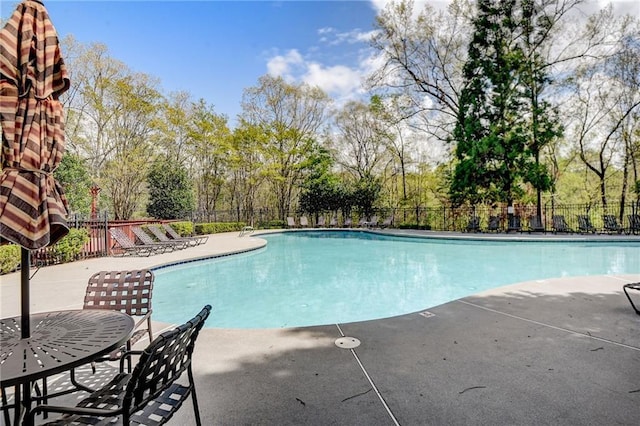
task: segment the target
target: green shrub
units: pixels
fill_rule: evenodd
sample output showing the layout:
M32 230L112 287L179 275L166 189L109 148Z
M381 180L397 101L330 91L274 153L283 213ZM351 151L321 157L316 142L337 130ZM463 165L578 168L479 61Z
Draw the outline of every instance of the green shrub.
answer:
M19 265L21 257L21 252L19 246L14 244L9 244L0 246L0 274L6 274L12 272L17 269Z
M195 225L195 233L199 235L208 234L213 234L218 233L240 231L247 225L243 222L233 222L231 223L200 223Z
M271 220L273 221L261 222L257 225L259 229L277 229L286 228L286 222L282 220Z
M188 221L184 221L180 222L171 222L169 225L181 236L189 236L193 235L194 231L194 226L192 222Z
M85 229L70 229L68 234L55 244L51 248L53 256L57 259L58 262L63 263L69 262L78 259L83 247L89 240L88 231Z

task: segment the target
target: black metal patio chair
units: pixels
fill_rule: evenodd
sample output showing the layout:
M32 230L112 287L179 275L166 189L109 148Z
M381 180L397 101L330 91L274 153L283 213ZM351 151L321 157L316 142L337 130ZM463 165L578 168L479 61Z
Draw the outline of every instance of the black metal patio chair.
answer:
M131 350L132 346L147 334L150 343L153 339L151 318L152 312L152 298L154 279L153 271L146 269L139 270L108 271L101 271L94 274L89 278L84 297L83 309L98 309L119 311L135 318L136 320L133 333L125 345L100 358L94 360L91 364L91 370L96 373L96 363L106 361L118 361L124 353ZM43 379L41 396L35 399L46 404L50 399L78 391L93 392L94 390L86 383L77 379L75 370L71 370L69 382L63 381L64 385L50 389L47 379ZM130 372L131 364L129 359L128 366Z
M35 406L29 413L29 419L32 425L36 414L42 413L62 413L64 416L45 424L52 426L72 424L77 425L108 425L117 420L117 424L128 425L164 425L191 395L193 405L196 425L200 426L201 423L192 369L192 357L197 337L211 311L211 305L206 305L197 316L181 326L161 334L143 351L127 351L120 360L120 372L106 385L78 403L75 407L44 405ZM124 361L135 355L140 355L139 359L132 372L127 372L124 366ZM186 371L187 379L178 381Z
M520 232L522 231L521 218L519 215L514 215L509 218L508 219L508 225L506 233L507 232L508 233L512 231L516 232Z
M629 214L628 217L629 224L628 231L629 234L640 234L640 215L638 214Z
M553 232L556 233L572 233L573 231L568 225L563 215L554 215L552 218L552 222Z
M490 215L488 221L487 232L500 232L501 228L501 221L500 216L494 215Z
M540 219L537 215L532 215L528 217L529 223L528 233L537 232L541 232L545 233L547 231L546 230Z
M594 233L596 232L596 228L592 225L591 221L588 215L579 215L577 216L578 222L578 228L579 232L584 233Z
M603 215L603 217L604 231L610 234L613 233L617 233L619 234L623 232L623 229L618 222L615 216L613 215Z
M480 224L480 219L477 215L473 215L469 217L469 219L467 225L465 229L466 232L479 232L481 231Z

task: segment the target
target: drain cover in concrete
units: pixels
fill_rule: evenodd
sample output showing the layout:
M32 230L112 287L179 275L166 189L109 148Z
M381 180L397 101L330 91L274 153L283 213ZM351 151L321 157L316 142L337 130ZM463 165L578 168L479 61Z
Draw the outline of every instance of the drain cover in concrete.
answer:
M346 349L350 349L358 347L360 345L360 341L356 338L352 337L340 337L342 338L338 338L335 342L335 345L340 348Z

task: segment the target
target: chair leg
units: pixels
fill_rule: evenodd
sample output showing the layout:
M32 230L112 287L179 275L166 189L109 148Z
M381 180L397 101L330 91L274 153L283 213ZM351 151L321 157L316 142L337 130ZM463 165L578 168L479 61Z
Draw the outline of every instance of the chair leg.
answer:
M191 368L191 365L189 365L188 370L188 378L191 388L191 396L194 408L194 412L196 424L196 426L201 426L201 422L198 405L195 385Z
M149 336L149 342L152 342L153 340L152 330L151 317L147 318L147 328Z
M7 426L11 426L11 421L9 411L12 406L14 405L10 405L9 406L4 386L0 388L1 398L2 407L1 408L3 412L4 421Z
M625 294L631 305L636 313L636 314L640 315L640 310L634 305L633 301L628 292L628 288L629 289L640 291L640 282L636 283L633 283L627 284L623 286L623 290Z
M74 392L80 390L90 393L92 393L96 391L96 390L88 387L78 382L75 377L75 369L71 369L73 370L70 370L70 381L76 389L72 391ZM95 373L95 363L92 363L92 371L94 375Z

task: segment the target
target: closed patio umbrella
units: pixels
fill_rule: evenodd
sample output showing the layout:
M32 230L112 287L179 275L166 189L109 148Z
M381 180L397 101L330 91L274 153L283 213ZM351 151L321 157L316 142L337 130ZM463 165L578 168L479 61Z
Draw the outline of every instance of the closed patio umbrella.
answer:
M69 231L66 222L67 208L62 189L54 179L53 173L61 161L64 150L64 125L63 108L58 97L68 89L70 83L60 49L57 34L42 3L34 0L26 0L19 4L11 17L0 32L0 119L2 126L2 172L0 176L0 238L22 246L21 271L22 338L30 337L29 312L29 275L30 251L55 243Z

